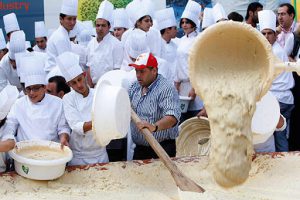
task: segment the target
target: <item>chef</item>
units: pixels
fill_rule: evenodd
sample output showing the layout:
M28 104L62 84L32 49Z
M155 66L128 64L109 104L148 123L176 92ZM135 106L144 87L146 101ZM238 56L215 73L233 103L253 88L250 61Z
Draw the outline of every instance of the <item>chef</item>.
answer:
M66 118L72 130L72 133L70 139L70 147L73 152L73 158L68 165L84 165L98 163L108 162L108 156L105 147L100 147L96 142L92 130L92 118L91 113L94 93L94 89L89 88L86 80L86 76L82 69L79 65L79 56L71 52L66 52L57 57L57 62L60 69L68 84L73 90L67 94L64 95L63 100L64 109Z
M87 48L87 65L89 68L90 79L89 80L89 84L92 88L94 86L102 75L107 72L116 69L120 69L122 63L123 57L123 48L120 41L118 39L111 35L109 31L113 22L113 15L112 15L114 7L109 1L105 0L100 4L96 20L96 30L97 36L90 41Z
M159 29L161 34L162 49L161 54L161 58L165 59L169 64L169 68L170 68L172 74L171 77L172 82L174 79L175 74L176 58L177 45L171 40L176 37L177 31L177 24L173 8L172 7L160 10L155 13L155 18L158 24Z
M134 25L134 29L142 30L146 33L148 45L152 54L159 57L161 56L161 45L160 38L161 38L160 34L158 30L152 27L153 25L154 9L154 5L153 1L149 0L134 0L126 6L126 10L129 16L130 22ZM131 29L130 29L124 33L122 37L122 41L123 45L127 45L127 39L129 39L131 34ZM131 63L130 59L127 63Z
M113 35L120 41L123 34L129 27L129 19L127 14L124 8L118 8L113 11L113 25L114 31Z
M25 52L25 35L23 31L16 31L11 34L11 39L9 45L9 51L2 59L0 63L0 92L8 83L17 87L19 91L23 90L17 73L17 70L15 58L15 54L22 52Z
M68 145L68 141L70 132L70 129L65 118L63 107L63 103L61 99L52 95L46 94L44 65L46 59L40 56L36 56L33 52L31 56L25 56L20 59L21 68L26 69L24 73L25 91L26 95L18 99L12 107L7 117L6 124L4 131L8 134L16 135L17 141L21 141L34 139L38 139L59 142L63 145Z
M274 135L275 139L275 143L276 151L289 151L288 137L289 131L289 124L291 113L294 107L294 98L291 89L294 85L294 81L293 76L291 72L283 72L273 81L270 90L275 97L276 97L279 102L280 106L280 113L284 116L286 120L287 126L284 130L280 131L275 131ZM270 10L264 10L258 12L259 24L260 31L266 38L272 46L272 50L274 55L279 59L284 62L288 62L288 56L284 50L276 40L277 39L276 34L276 16L274 12Z
M45 70L48 73L56 67L56 63L55 61L56 57L60 55L62 53L67 51L71 51L71 42L69 38L69 34L70 32L74 27L76 23L78 8L78 0L63 0L63 1L59 18L60 20L60 26L54 32L49 39L47 45L47 51L48 59L46 63Z
M6 119L6 117L10 109L13 104L17 99L19 95L19 93L16 87L15 86L7 85L0 93L0 100L1 98L0 105L0 172L4 172L6 169L6 152L14 148L15 144L14 135L4 132L4 126Z
M182 114L181 122L187 119L197 115L200 109L201 110L203 106L202 102L198 96L196 96L195 92L191 85L189 78L188 71L189 71L188 62L189 53L190 49L193 45L197 36L198 36L197 28L199 25L199 19L201 8L199 4L195 1L189 0L181 17L180 26L183 30L185 35L180 39L179 44L177 49L175 77L175 84L180 96L188 96L193 99L190 101L187 113Z
M48 36L47 30L45 26L45 25L44 21L38 21L36 22L35 23L35 40L36 44L33 48L34 52L35 51L46 53L47 47L47 34Z

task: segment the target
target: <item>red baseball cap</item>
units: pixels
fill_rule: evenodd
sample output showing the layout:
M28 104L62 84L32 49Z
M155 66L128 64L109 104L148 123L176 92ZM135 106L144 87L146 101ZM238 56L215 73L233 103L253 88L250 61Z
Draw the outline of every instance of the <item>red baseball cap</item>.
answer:
M137 58L135 62L131 64L128 65L131 66L135 68L140 70L149 67L157 68L158 66L158 64L156 58L152 55L154 54L148 53L142 53L144 54L140 54Z

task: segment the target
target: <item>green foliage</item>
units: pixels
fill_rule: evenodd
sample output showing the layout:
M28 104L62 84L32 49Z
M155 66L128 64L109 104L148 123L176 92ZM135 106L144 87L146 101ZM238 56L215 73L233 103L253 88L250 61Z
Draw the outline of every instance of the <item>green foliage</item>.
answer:
M82 0L81 6L80 8L81 20L90 20L95 21L99 6L102 1L103 0ZM116 8L125 8L128 3L132 1L133 0L109 0L114 6Z
M128 3L132 1L133 0L110 0L110 1L114 6L116 8L125 8Z
M83 21L86 20L90 20L95 21L98 10L101 1L103 0L82 0L82 6L80 8L81 17Z

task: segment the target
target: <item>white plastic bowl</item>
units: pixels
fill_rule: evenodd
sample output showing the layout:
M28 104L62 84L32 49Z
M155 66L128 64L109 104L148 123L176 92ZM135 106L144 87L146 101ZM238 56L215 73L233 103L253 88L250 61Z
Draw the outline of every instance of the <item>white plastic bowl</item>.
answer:
M73 156L72 152L70 148L65 146L63 150L64 152L62 158L51 160L37 160L24 157L17 153L17 150L24 148L32 147L37 146L43 146L55 149L60 149L61 145L57 142L41 140L30 140L18 142L13 150L9 151L9 155L14 159L15 169L18 174L22 176L30 179L39 180L52 180L57 178L63 175L65 171L66 163L70 161Z
M191 97L183 96L179 96L180 102L180 107L181 113L186 113L189 105L190 99L191 101Z
M280 115L280 107L278 102L276 98L271 92L266 92L268 93L264 96L262 98L256 105L256 110L253 116L251 125L251 129L253 133L253 143L254 145L263 143L267 141L273 134L279 121Z
M128 131L131 118L130 106L130 102L127 90L119 86L112 85L109 81L105 80L97 83L94 96L92 110L92 116L93 132L97 141L100 146L104 147L109 144L110 141L114 139L118 139L126 137Z

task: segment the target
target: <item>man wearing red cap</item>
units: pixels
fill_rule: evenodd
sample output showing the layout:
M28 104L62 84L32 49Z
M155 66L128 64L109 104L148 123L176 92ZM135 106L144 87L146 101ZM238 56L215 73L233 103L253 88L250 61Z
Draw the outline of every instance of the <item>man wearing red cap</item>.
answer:
M158 158L157 156L143 136L140 132L143 128L147 128L152 132L154 137L171 157L174 157L176 153L175 139L178 135L178 124L180 117L179 99L178 94L173 84L158 73L158 64L156 58L150 53L145 53L138 56L135 63L128 65L135 68L136 72L137 81L133 84L129 90L129 95L133 109L142 120L141 122L137 124L131 123L131 132L133 141L136 145L133 159L143 159Z

